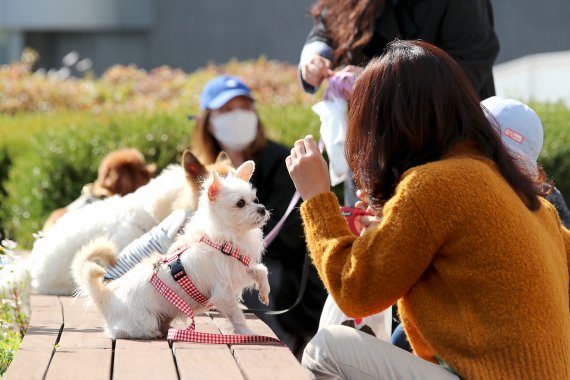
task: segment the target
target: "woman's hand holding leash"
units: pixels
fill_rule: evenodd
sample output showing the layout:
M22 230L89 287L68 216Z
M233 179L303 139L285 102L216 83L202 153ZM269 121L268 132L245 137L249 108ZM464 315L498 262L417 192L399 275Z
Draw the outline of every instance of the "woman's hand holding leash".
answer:
M318 147L312 135L308 135L303 139L297 140L291 150L291 154L286 159L286 166L297 190L300 194L303 200L307 200L317 195L330 191L330 184L329 173L327 164Z
M362 210L362 213L355 218L354 224L356 229L360 234L360 235L364 234L367 230L376 226L381 222L382 216L381 210L376 209L368 205L367 195L359 189L356 194L360 200L355 205L356 209Z

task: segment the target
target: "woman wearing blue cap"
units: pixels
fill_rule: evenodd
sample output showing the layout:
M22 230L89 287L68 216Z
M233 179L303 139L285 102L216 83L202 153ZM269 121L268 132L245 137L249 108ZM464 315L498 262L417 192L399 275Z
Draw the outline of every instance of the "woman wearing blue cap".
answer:
M200 101L200 114L197 119L191 139L191 147L194 154L205 164L214 162L220 151L226 151L235 167L247 160L253 160L257 166L252 178L252 183L257 190L259 201L271 211L271 218L264 228L265 235L272 230L285 213L295 192L295 188L288 174L284 161L290 152L288 148L266 138L263 127L255 107L255 102L250 88L237 77L222 75L210 80L203 89ZM269 270L269 278L271 289L269 305L271 309L285 309L293 305L299 293L306 247L299 211L296 207L287 218L273 241L267 247L263 260ZM326 296L325 290L314 269L311 265L306 289L300 304L285 314L275 316L259 315L293 351L301 349L305 340L313 335L317 328L320 315ZM262 307L254 295L246 295L245 302L249 307L255 308Z

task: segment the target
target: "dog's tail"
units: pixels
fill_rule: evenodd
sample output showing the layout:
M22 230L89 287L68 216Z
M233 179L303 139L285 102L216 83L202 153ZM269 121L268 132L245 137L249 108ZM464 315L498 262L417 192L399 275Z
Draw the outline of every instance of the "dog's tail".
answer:
M79 251L73 261L71 268L71 274L76 286L76 295L82 297L87 297L102 313L105 308L105 305L109 299L110 291L103 283L103 278L106 272L103 267L115 266L118 250L115 244L107 238L98 238L85 246Z

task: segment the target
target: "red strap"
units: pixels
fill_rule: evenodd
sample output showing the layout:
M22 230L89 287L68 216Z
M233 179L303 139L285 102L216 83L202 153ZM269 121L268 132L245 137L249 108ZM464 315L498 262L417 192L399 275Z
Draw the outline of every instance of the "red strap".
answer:
M219 244L211 240L207 236L203 235L198 239L198 243L203 242L218 250L226 255L233 257L239 261L245 266L249 266L250 262L250 257L242 255L240 251L233 245L225 242L221 244Z
M188 304L177 294L164 283L158 276L154 271L149 281L161 295L190 318L191 322L190 326L185 330L169 328L167 339L170 340L191 342L200 343L225 344L263 343L278 343L284 345L280 340L269 336L251 335L226 335L196 332L195 327L194 313Z

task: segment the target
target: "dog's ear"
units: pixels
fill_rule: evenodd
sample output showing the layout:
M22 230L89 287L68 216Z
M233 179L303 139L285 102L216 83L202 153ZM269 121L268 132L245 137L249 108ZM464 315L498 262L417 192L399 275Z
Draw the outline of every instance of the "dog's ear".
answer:
M224 164L231 165L231 160L228 154L224 151L220 151L215 161L216 164L220 163Z
M157 165L154 163L153 163L145 166L145 170L148 174L150 178L152 178L156 176L157 169Z
M220 178L216 171L212 171L208 180L207 190L208 198L211 201L215 201L216 197L220 190L221 183Z
M249 160L248 160L238 167L235 174L236 178L242 179L243 180L247 182L250 180L255 168L255 165L253 161Z
M190 150L186 149L183 153L181 163L185 171L188 181L192 183L197 183L207 176L207 171L205 167L198 159Z

